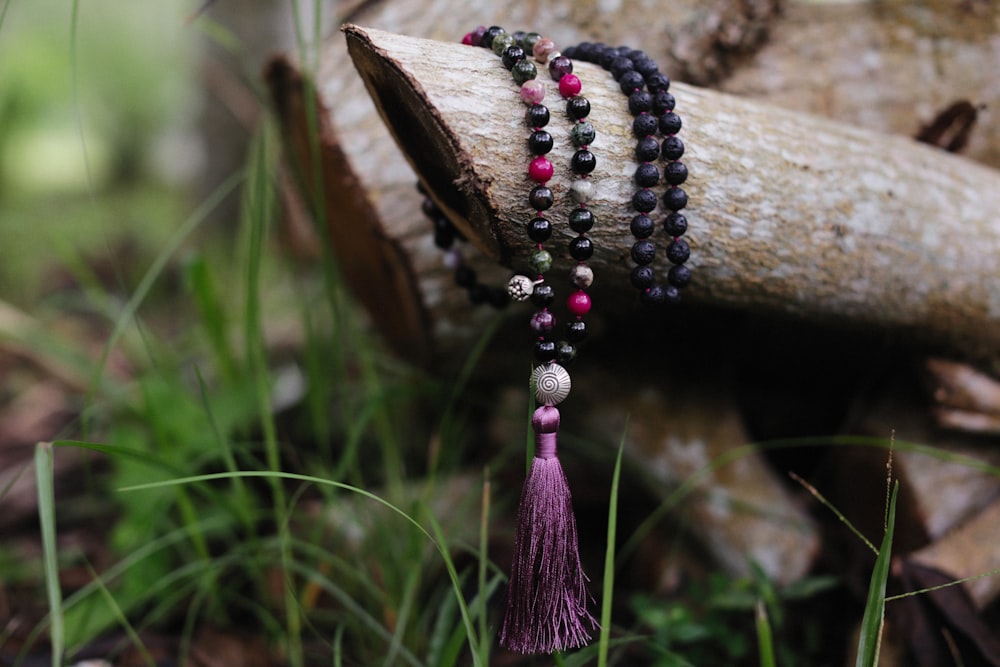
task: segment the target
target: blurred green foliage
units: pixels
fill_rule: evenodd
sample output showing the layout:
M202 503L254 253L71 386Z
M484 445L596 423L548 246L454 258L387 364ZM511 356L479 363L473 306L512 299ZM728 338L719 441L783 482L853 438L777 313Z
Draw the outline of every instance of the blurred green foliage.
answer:
M0 267L0 298L31 310L55 261L65 263L68 258L105 253L125 239L153 249L182 217L184 180L195 171L199 151L194 128L197 111L197 29L185 24L186 4L90 0L84 4L64 0L12 0L6 7L0 27L0 238L6 251Z

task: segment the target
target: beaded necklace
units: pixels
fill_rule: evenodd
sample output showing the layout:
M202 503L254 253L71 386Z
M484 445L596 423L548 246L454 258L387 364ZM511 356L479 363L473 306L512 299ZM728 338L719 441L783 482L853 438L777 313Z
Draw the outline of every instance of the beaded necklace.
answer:
M595 220L587 205L594 187L588 178L597 162L589 147L594 138L594 129L586 119L590 111L590 102L580 95L582 84L573 72L572 60L558 52L553 42L535 33L509 33L497 26L470 32L462 42L493 49L519 86L521 98L527 104L528 148L532 157L526 174L533 184L527 199L535 215L526 225L526 234L537 247L528 260L536 278L516 274L508 283L509 296L518 301L530 299L539 309L531 316L530 325L537 337L534 346L535 367L530 378L539 405L532 417L536 451L522 490L504 620L500 632L501 646L522 653L547 653L585 645L597 623L587 609L586 577L579 559L577 532L568 482L557 457L557 435L561 415L555 406L567 397L572 383L568 372L558 361L569 364L576 356L575 343L587 334L583 318L592 305L586 289L592 284L594 274L586 262L594 251L587 233ZM571 226L578 234L569 244L569 253L577 262L570 275L575 289L567 298L567 308L572 316L567 328L567 341L556 342L549 336L557 323L549 308L555 292L544 280L553 258L543 245L551 237L552 225L544 213L554 204L554 194L547 184L555 172L552 162L546 157L553 147L552 135L545 129L551 117L543 103L545 88L537 78L537 66L526 57L529 50L539 64L546 65L566 104L567 115L575 122L571 136L576 149L569 164L575 177L569 191L576 206L570 214Z
M532 350L537 363L530 376L538 407L534 412L535 452L521 495L505 615L500 632L501 646L522 653L547 653L585 645L598 625L587 609L586 577L579 560L576 524L567 480L557 457L557 434L561 415L555 406L568 396L572 382L564 366L576 360L576 345L588 335L584 316L592 309L588 291L595 277L587 261L593 254L593 242L587 235L597 220L588 204L595 188L589 178L598 161L589 148L595 138L588 100L580 94L583 84L573 72L572 58L594 63L609 71L627 97L636 144L635 191L630 201L634 213L629 226L635 240L630 253L634 266L629 279L644 304L678 303L681 289L690 283L689 247L685 239L687 194L681 187L689 173L681 161L685 146L677 136L683 123L675 111L676 100L669 90L670 80L643 51L584 42L560 53L553 42L536 33L514 32L496 26L478 28L465 36L462 43L492 49L512 76L527 107L529 204L534 213L524 230L535 247L528 260L535 277L519 274L510 279L505 291L483 285L453 245L461 235L428 197L422 210L434 224L436 245L447 251L446 261L455 271L455 282L467 290L471 301L502 307L509 299L532 302L537 308L529 322L536 339ZM566 114L574 123L569 137L576 149L569 164L574 177L568 192L575 206L568 216L568 227L578 235L569 242L568 253L576 262L569 274L574 290L565 301L570 314L563 341L551 339L556 322L550 308L556 292L544 278L553 261L545 246L554 228L547 215L556 198L548 183L556 170L547 156L555 143L546 128L551 114L543 103L545 88L529 55L540 65L546 65L566 104ZM660 201L667 212L661 224L669 239L665 254L671 265L664 285L658 282L652 266L656 255L652 214ZM667 186L661 197L652 190L662 181L655 160L663 158L662 179Z

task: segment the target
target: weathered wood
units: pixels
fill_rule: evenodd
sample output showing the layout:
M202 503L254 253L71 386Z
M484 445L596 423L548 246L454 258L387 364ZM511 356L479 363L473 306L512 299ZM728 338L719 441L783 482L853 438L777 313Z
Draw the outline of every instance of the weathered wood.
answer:
M847 126L856 126L885 133L913 136L955 103L963 101L984 111L973 127L962 154L984 164L1000 168L1000 123L995 112L1000 101L1000 79L995 75L1000 63L1000 40L995 39L1000 25L1000 3L989 0L888 0L877 2L786 1L782 20L772 23L768 41L727 78L715 84L723 91L776 104L784 108L822 115Z
M861 325L910 330L923 338L974 347L977 352L994 352L1000 345L1000 272L994 259L1000 251L1000 173L906 139L855 130L826 120L677 84L678 111L684 118L689 170L691 265L697 277L687 294L696 301L850 321ZM503 262L526 256L529 246L521 225L528 214L523 169L510 167L526 160L510 139L522 133L523 109L507 72L489 51L347 26L345 30L350 51L380 111L424 183L471 237ZM630 294L628 252L633 138L629 134L630 119L611 78L598 68L578 63L599 135L593 146L599 162L593 176L598 192L592 206L602 224L591 233L598 251L590 262L601 279ZM551 217L560 221L569 210L564 169L551 182L558 200ZM551 124L557 142L552 154L555 164L567 164L572 150L559 123ZM563 246L573 233L561 228L552 248ZM483 99L489 99L490 113L480 110Z

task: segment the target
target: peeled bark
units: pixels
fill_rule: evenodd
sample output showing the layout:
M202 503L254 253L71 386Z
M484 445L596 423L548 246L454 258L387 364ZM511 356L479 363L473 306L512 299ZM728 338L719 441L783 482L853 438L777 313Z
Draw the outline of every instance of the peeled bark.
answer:
M921 339L992 353L1000 343L1000 274L994 258L1000 253L1000 173L910 140L847 128L841 124L675 83L687 152L691 261L697 280L685 293L692 301L915 332ZM510 138L522 134L523 108L509 74L489 51L347 26L345 30L350 51L377 107L422 181L473 241L504 263L526 256L529 245L521 225L528 213L522 151ZM592 146L600 161L592 177L599 188L592 206L602 224L591 233L597 251L590 262L602 282L631 297L628 219L634 142L629 133L630 117L611 77L595 66L577 62L599 136ZM554 164L567 164L571 151L564 135L555 134ZM558 172L552 183L558 202L566 199L567 176ZM572 234L559 229L551 247L562 247ZM568 206L556 204L551 219L563 220ZM483 100L489 100L489 114L482 111ZM552 132L567 132L554 122Z

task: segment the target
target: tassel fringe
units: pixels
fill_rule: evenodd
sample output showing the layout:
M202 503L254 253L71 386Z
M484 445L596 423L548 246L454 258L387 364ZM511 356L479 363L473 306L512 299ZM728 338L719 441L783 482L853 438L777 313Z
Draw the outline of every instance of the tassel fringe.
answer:
M559 422L559 411L553 406L544 406L535 411L532 422L536 435L536 453L521 495L512 569L507 594L507 608L500 636L501 647L524 654L547 653L584 646L589 642L591 631L597 628L597 623L586 608L589 598L586 588L587 578L583 571L578 554L578 538L570 491L566 477L556 455L556 438Z

